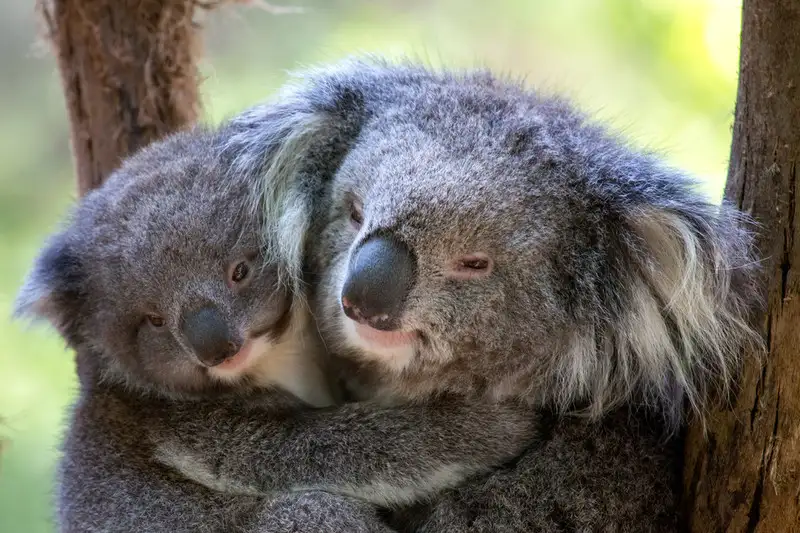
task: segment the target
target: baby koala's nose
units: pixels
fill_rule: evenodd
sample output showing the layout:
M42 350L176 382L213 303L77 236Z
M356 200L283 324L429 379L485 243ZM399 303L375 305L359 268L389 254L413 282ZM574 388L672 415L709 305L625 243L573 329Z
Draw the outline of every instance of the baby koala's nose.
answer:
M386 331L398 329L407 298L415 282L416 274L416 259L407 246L392 237L376 236L367 240L353 252L341 296L341 304L345 314L352 320Z
M214 306L208 306L188 313L183 317L182 330L199 361L207 366L216 366L237 353L241 347L241 342L231 330L221 313Z

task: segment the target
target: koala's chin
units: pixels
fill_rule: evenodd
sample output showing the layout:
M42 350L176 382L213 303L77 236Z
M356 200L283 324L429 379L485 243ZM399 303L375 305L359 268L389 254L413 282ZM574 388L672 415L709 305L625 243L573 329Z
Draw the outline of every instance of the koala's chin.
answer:
M341 323L341 329L346 343L350 346L357 349L359 354L365 359L374 361L384 366L388 369L399 372L409 367L415 359L418 353L419 334L415 332L397 331L382 331L352 320L342 313L339 319Z
M287 343L277 344L262 336L253 339L249 339L236 354L217 365L207 369L207 373L211 379L226 383L234 384L251 376L258 379L260 368L266 363L265 358L268 353L279 349L278 345L282 347Z

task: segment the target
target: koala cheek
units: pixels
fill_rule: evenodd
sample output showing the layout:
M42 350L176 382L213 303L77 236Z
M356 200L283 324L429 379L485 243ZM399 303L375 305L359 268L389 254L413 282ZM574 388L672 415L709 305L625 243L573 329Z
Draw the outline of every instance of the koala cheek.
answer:
M315 252L313 256L314 267L320 271L326 271L332 268L335 268L338 263L347 261L347 257L351 245L358 234L345 226L340 227L338 223L324 232L315 247Z
M340 296L346 265L346 254L340 254L325 271L318 287L316 300L318 309L317 313L325 324L329 326L334 322L344 318L340 305Z
M423 323L435 336L453 343L462 343L466 336L475 337L478 341L482 336L491 336L497 323L494 319L498 309L502 309L498 299L473 290L463 284L470 282L452 282L448 280L437 285L429 284L418 289L413 300L413 305L409 305L409 319Z

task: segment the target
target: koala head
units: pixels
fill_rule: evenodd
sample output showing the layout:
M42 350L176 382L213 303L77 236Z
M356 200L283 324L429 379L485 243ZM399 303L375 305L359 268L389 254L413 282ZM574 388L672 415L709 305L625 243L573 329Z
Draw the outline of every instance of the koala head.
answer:
M258 361L270 351L293 341L292 332L301 319L289 289L279 282L279 265L264 259L260 216L254 216L251 201L254 185L251 177L224 172L216 134L200 129L179 134L154 144L126 160L101 188L90 193L79 203L65 227L48 241L18 296L16 313L49 319L72 347L96 360L105 377L136 386L177 394L223 391L252 384Z
M497 398L514 396L566 410L585 409L596 416L623 403L644 404L678 421L686 401L699 410L709 387L729 385L744 342L760 342L747 320L753 304L759 302L748 218L727 205L714 205L697 192L693 179L650 155L636 151L561 100L543 96L483 72L436 72L414 65L393 65L377 60L351 60L330 68L310 71L275 104L256 109L244 120L253 126L236 140L242 165L284 131L264 171L264 211L273 212L282 205L284 219L269 230L279 237L302 227L305 264L296 246L284 246L286 257L313 282L317 317L329 348L356 360L395 393L411 397L443 391L487 394ZM286 214L292 212L310 212L306 226ZM269 199L293 198L290 208Z

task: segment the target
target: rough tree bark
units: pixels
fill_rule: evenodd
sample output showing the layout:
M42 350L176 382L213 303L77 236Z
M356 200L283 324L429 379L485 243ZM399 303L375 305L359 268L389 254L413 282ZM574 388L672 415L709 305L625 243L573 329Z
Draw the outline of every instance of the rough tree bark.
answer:
M72 147L77 172L78 190L81 195L100 184L126 155L168 133L187 126L198 117L198 75L195 57L199 32L192 21L198 0L38 0L58 62L70 121Z
M690 428L687 439L684 476L689 524L693 532L800 532L800 300L797 296L800 289L800 205L797 201L797 164L800 157L800 4L796 0L743 0L740 72L730 166L725 197L753 213L762 226L758 244L762 254L768 307L760 320L769 353L759 363L749 356L739 393L729 409L712 411L705 436L699 423Z

